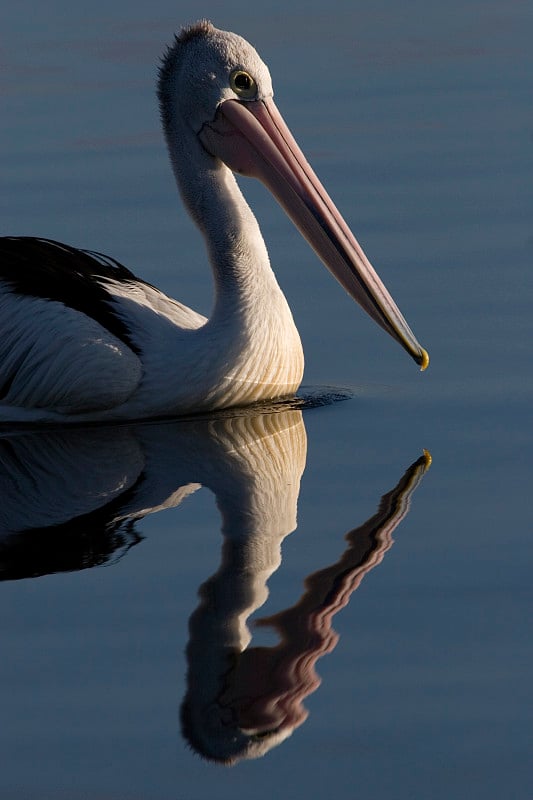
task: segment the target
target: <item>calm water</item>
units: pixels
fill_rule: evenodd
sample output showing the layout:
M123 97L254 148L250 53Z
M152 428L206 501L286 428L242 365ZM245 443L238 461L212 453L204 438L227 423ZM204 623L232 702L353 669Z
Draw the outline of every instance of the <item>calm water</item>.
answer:
M364 317L315 259L261 186L246 185L302 335L307 362L302 404L242 415L101 430L0 435L0 525L11 530L55 525L54 532L5 536L1 542L0 794L9 799L121 800L289 795L295 797L356 796L364 800L419 798L530 798L532 781L531 714L531 434L533 58L530 2L360 2L272 4L268 12L236 0L219 12L215 4L96 2L85 12L72 3L19 3L4 11L0 35L2 113L0 159L2 233L44 235L110 253L175 296L208 313L211 295L202 242L180 210L159 131L153 87L158 56L178 25L204 15L254 41L272 69L278 106L433 359L422 376L397 345ZM235 715L251 727L278 733L232 744ZM232 768L201 759L196 750L234 756Z

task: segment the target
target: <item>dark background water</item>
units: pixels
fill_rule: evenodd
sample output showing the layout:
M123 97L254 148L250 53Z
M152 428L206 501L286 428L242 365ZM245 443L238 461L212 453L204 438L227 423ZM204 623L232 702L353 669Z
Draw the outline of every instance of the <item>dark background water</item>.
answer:
M0 222L2 233L40 235L108 252L171 294L208 313L211 293L202 241L180 209L159 130L154 84L158 57L178 26L203 15L253 41L271 68L279 108L431 356L431 366L424 374L345 297L261 187L244 184L262 226L277 274L294 311L306 353L306 387L335 385L351 389L351 400L304 411L308 450L298 503L298 530L283 542L283 563L269 580L270 597L260 613L272 614L297 602L307 575L339 559L344 533L365 521L425 447L434 459L383 562L368 574L333 624L340 638L335 650L316 664L322 683L304 702L310 717L293 735L263 758L226 768L205 762L186 748L180 733L179 707L184 694L189 617L198 605L197 589L220 564L221 520L213 495L204 487L178 506L135 523L144 540L108 566L5 582L0 589L2 613L0 787L5 798L189 798L287 795L317 798L331 792L368 798L530 798L531 788L531 513L531 316L533 97L532 8L528 2L359 2L271 4L264 10L239 2L176 5L158 0L149 6L134 2L77 4L21 2L4 10L1 29ZM182 475L182 482L202 483L196 474ZM20 508L30 502L21 483Z

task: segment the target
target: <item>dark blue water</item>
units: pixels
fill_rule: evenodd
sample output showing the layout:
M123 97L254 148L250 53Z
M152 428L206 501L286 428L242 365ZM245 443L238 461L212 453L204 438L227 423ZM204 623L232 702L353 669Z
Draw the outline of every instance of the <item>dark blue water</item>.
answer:
M0 222L3 233L41 235L109 253L178 298L208 313L212 292L201 239L180 209L159 131L154 85L158 57L178 25L204 15L252 40L272 69L277 105L433 359L424 374L345 297L262 188L245 184L303 339L307 363L303 398L331 399L332 389L349 399L221 418L86 432L1 436L1 523L13 530L54 525L54 534L5 536L1 543L0 788L4 797L119 800L289 795L317 799L333 793L367 799L531 797L531 494L533 117L532 9L529 3L362 2L271 4L267 11L239 2L216 6L157 1L152 4L11 4L1 26ZM250 714L251 697L279 735L256 737L252 746L268 753L227 767L203 759L194 751L214 745L204 732L210 720ZM225 705L193 727L190 721L221 689ZM422 450L431 451L432 466L422 477ZM270 686L257 685L257 675L269 674ZM190 724L179 721L184 699Z

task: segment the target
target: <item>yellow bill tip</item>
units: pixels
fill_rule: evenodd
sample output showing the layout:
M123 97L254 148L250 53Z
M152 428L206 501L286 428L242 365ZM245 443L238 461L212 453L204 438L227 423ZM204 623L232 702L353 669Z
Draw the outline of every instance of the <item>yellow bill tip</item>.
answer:
M430 359L429 358L428 352L423 348L421 348L422 356L421 355L420 365L420 369L421 371L425 371L429 364Z

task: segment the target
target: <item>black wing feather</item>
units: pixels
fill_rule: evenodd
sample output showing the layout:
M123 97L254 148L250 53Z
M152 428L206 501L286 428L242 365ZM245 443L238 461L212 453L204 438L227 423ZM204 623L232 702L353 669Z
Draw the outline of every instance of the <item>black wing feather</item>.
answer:
M92 318L129 347L139 356L140 350L133 341L128 326L117 313L112 300L105 286L106 281L129 283L144 283L122 264L103 254L75 248L52 240L30 237L0 237L0 280L4 281L14 293L57 301Z

